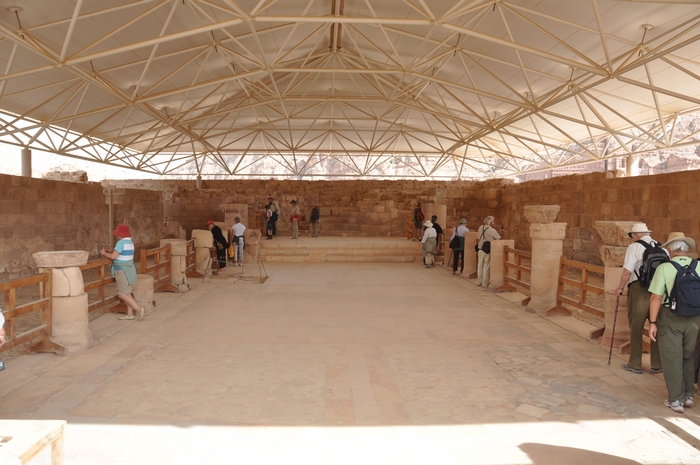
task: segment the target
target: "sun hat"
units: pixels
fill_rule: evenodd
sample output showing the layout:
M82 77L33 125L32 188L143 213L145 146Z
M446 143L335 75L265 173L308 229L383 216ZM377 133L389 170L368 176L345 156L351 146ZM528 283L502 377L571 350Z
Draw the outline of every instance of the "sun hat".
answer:
M113 235L123 238L126 237L131 237L131 234L128 225L124 224L121 224L117 226L113 232Z
M424 226L429 228L433 227L433 223L427 220L424 222Z
M668 237L667 241L661 246L665 248L672 242L681 241L686 243L691 250L696 247L695 241L691 238L687 237L681 232L671 232Z
M628 233L628 237L630 237L631 238L633 234L638 233L642 234L647 233L647 234L652 232L652 231L648 229L647 225L644 223L636 223Z
M459 223L462 224L467 224L467 220L465 218L461 218Z

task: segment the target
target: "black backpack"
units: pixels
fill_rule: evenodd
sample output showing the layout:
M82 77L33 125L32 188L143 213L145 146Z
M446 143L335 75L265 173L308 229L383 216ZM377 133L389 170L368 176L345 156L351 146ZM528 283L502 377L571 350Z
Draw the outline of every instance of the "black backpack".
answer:
M660 244L654 241L650 244L642 240L635 241L643 245L645 249L642 259L642 264L638 273L636 271L635 273L641 285L644 289L648 289L651 283L652 279L657 267L661 264L669 261L669 257L665 250L660 245Z
M673 287L669 296L669 308L676 314L680 316L695 316L700 315L700 277L696 271L697 264L697 260L693 259L689 265L683 266L671 260L671 264L676 268L677 272Z

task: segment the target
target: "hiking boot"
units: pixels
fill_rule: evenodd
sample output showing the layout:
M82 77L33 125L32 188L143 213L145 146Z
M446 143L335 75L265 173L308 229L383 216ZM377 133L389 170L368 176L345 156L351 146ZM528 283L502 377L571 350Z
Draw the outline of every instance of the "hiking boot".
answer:
M643 372L641 368L639 369L634 368L630 366L627 364L622 364L621 366L624 370L637 374L642 374Z
M695 404L694 403L692 396L688 396L683 403L684 407L691 407Z
M665 400L664 401L664 405L670 408L675 412L679 413L683 413L684 412L684 408L682 403L678 400L671 402L667 399Z

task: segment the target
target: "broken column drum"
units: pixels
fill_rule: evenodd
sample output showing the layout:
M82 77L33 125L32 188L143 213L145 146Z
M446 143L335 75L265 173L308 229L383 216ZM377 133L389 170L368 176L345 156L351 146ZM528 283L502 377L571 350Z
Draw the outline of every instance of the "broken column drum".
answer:
M596 221L594 226L604 243L600 250L601 257L605 267L604 276L605 304L605 330L601 343L606 346L610 346L617 299L616 293L623 270L624 259L627 247L631 241L627 233L636 222L624 221ZM629 322L626 308L627 296L622 294L619 299L613 346L618 347L622 346L629 342Z
M92 341L92 333L88 326L88 296L84 290L84 283L81 271L79 267L87 263L88 251L49 251L34 253L33 257L40 270L52 269L52 341L65 347L67 354L80 352L88 348Z
M560 209L560 205L534 205L524 207L526 219L530 222L531 254L530 298L528 309L543 314L548 310L556 306L559 275L560 260L563 254L563 243L566 233L566 223L555 223L554 221Z

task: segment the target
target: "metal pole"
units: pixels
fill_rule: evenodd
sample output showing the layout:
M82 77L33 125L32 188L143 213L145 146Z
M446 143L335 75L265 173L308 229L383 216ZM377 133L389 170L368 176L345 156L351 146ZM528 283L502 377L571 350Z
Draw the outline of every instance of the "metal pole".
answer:
M614 341L614 337L616 326L616 322L620 296L618 295L616 300L616 304L614 314L614 318L610 347L609 356L607 364L610 365L611 363L611 359Z

